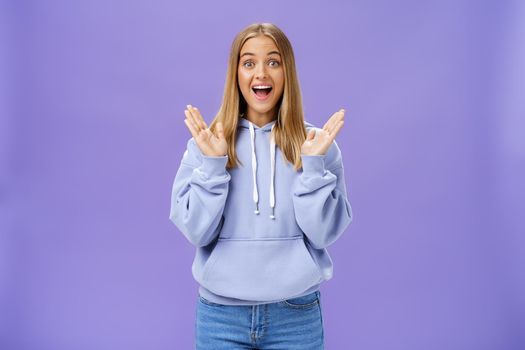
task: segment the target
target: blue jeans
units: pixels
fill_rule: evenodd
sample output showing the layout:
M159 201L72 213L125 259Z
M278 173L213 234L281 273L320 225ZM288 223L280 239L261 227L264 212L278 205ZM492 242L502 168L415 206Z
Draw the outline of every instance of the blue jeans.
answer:
M199 295L198 299L195 332L196 350L212 350L257 349L266 350L279 349L291 350L295 349L308 350L317 350L324 349L324 337L320 295L319 290L307 295L278 302L256 305L225 305L213 303Z

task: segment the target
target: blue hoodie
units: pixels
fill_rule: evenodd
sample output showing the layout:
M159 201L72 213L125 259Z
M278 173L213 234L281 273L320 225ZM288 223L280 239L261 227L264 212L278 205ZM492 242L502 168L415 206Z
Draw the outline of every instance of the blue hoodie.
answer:
M308 294L318 289L322 281L331 279L333 271L332 261L326 249L339 238L352 220L352 209L348 202L340 150L335 141L324 155L310 156L302 155L303 168L297 172L275 145L272 135L272 131L275 121L259 127L244 118L239 118L236 146L237 155L242 164L232 169L226 169L228 156L204 156L192 137L189 141L172 187L170 219L196 248L196 253L192 268L193 277L199 284L199 294L212 302L227 305L251 305L275 302ZM305 122L306 131L314 126Z

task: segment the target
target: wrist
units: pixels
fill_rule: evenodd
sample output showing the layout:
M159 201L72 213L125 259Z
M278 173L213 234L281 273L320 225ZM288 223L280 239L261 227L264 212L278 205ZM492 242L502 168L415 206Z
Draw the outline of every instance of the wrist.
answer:
M325 155L311 155L301 154L303 174L306 176L324 175L325 171L326 171L325 166Z

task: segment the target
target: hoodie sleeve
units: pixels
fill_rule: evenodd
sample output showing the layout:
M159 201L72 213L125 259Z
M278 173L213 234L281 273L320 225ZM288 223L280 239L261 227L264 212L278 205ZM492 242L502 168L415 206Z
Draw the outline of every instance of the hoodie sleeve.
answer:
M187 149L184 154L179 168L176 174L172 188L170 219L193 245L200 247L207 245L217 236L222 222L222 216L229 188L230 175L226 169L228 156L206 156L202 154L195 141L192 137L187 144Z
M313 156L302 155L303 170L293 188L293 201L296 219L299 226L310 241L312 246L317 249L323 249L330 245L338 239L353 219L352 210L347 197L341 151L334 140L326 154Z

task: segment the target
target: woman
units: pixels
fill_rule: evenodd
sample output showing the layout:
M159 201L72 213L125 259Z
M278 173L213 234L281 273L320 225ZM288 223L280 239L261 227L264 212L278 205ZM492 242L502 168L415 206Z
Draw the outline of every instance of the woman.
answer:
M238 34L232 44L223 100L219 111L209 128L197 108L187 105L185 123L192 135L173 183L170 218L190 242L197 247L192 272L199 286L195 334L197 349L322 349L324 341L319 285L332 277L332 262L325 248L337 240L352 220L352 211L347 198L340 150L334 140L343 125L344 113L343 108L332 115L321 130L304 121L301 97L292 47L284 33L272 23L252 24Z

